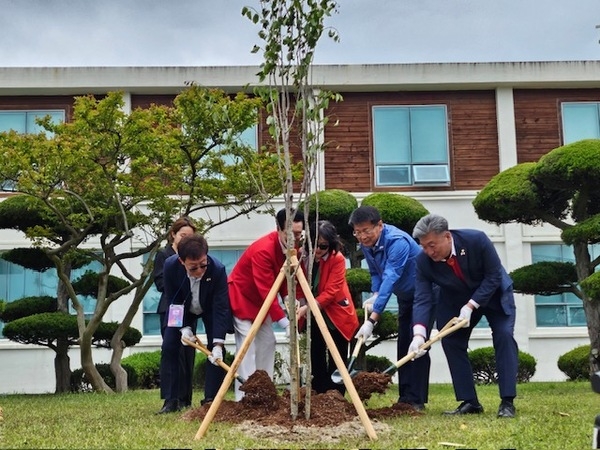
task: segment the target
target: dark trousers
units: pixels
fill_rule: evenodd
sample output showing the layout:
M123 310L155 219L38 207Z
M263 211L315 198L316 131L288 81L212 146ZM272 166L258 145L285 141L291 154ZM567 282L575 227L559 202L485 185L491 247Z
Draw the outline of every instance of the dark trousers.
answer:
M492 338L495 354L500 396L514 398L516 394L516 384L518 365L518 348L513 336L516 315L514 308L511 314L506 315L498 300L493 299L488 306L479 308L473 311L468 328L462 328L442 339L442 344L447 360L455 392L456 400L461 401L469 401L477 398L471 365L468 356L468 343L473 329L484 315L488 321L492 332ZM456 305L442 300L438 306L438 326L443 326L452 318L458 316L460 309L463 305Z
M182 404L191 405L193 388L193 373L196 348L185 346L181 343L181 334L178 327L164 327L163 340L161 351L160 376L160 386L161 398L167 400L178 399ZM221 385L225 376L225 371L219 367L207 362L204 392L206 401L213 400ZM208 348L212 350L212 336L209 336ZM196 325L194 322L193 331L195 332Z
M424 356L409 362L400 367L398 371L399 385L399 402L420 404L424 404L428 402L428 394L429 380L431 361L428 351ZM398 300L398 325L397 356L399 360L408 354L408 349L413 337L412 326L412 297ZM426 328L430 330L431 326Z
M330 377L337 368L331 354L327 348L325 341L315 321L311 323L311 354L312 376L312 388L318 393L323 393L329 390L335 389L344 395L346 386L334 383ZM345 337L336 329L328 329L338 351L345 365L347 365L349 344Z

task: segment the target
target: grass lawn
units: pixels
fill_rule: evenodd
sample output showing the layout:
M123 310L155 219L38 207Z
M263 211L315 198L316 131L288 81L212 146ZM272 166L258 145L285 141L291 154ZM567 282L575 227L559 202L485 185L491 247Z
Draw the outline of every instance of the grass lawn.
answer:
M516 402L517 419L497 419L496 414L499 400L496 386L480 386L477 391L486 411L481 415L454 417L441 416L442 411L455 408L457 404L450 384L433 384L430 388L430 402L424 415L416 417L405 416L384 421L386 432L378 432L378 439L372 442L366 434L360 438L345 439L342 435L337 443L318 439L285 442L254 438L234 425L212 422L202 440L193 440L200 423L183 421L180 414L155 415L162 404L157 390L131 391L121 395L89 394L42 395L0 395L3 417L0 421L0 449L160 449L164 448L223 449L278 448L400 449L413 448L438 449L464 448L477 449L508 449L563 450L591 448L594 419L600 412L600 395L593 393L588 382L546 382L519 384ZM388 406L397 399L397 387L393 386L386 394L374 396L367 404L367 409ZM201 393L195 393L195 406L200 401Z

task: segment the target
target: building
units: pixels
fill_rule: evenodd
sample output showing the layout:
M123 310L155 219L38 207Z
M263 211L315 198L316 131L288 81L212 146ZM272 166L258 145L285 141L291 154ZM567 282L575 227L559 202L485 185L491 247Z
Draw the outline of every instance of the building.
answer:
M498 172L519 163L536 160L551 149L582 138L600 138L600 61L558 62L407 64L316 66L313 73L313 87L340 93L345 100L329 106L330 121L322 137L329 147L322 157L320 187L348 190L360 200L373 191L398 192L418 199L428 210L448 217L451 227L480 227L491 237L508 271L542 259L564 260L573 257L560 240L558 230L550 226L535 227L513 224L498 227L478 220L471 203L478 191ZM74 96L124 91L127 110L155 103L167 103L190 82L235 93L257 82L257 67L132 67L0 68L0 129L13 128L28 132L35 116L49 112L66 121L71 116ZM517 320L515 336L521 349L533 355L538 361L535 381L564 380L556 364L558 357L572 348L589 342L580 300L568 296L540 297L517 295ZM54 391L53 351L0 340L0 393ZM249 243L274 228L273 220L258 214L226 224L207 235L212 251L231 267L239 254ZM145 332L142 341L129 352L156 350L160 345L160 337L152 318L155 306L151 295L132 325ZM0 273L0 297L9 300L23 296L24 287L33 284L25 275L15 273L3 262ZM449 382L449 374L440 346L432 348L432 382ZM1 231L0 251L29 244L16 232ZM491 346L489 329L482 327L473 332L472 347ZM395 343L386 343L374 348L374 352L395 360ZM118 320L124 311L112 306L105 320ZM268 134L260 123L254 136L259 144ZM70 352L72 369L79 367L79 353L74 349ZM105 362L110 354L98 349L95 362Z

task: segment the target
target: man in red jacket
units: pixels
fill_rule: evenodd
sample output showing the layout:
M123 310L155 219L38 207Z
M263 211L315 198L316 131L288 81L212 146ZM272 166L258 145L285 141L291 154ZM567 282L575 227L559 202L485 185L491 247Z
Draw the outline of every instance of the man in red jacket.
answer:
M229 276L229 294L234 323L234 332L238 352L280 271L285 261L287 247L286 212L283 208L276 214L277 230L260 238L250 245L241 256ZM286 330L289 337L289 321L277 298L275 298L265 319L238 368L239 375L246 379L257 370L264 370L273 378L276 341L272 326L273 322L277 322L280 327ZM297 244L301 241L304 224L304 215L298 211L293 218L292 231ZM239 388L241 384L236 380L235 386L236 400L240 401L244 394ZM282 298L287 294L287 283L283 282L279 293Z

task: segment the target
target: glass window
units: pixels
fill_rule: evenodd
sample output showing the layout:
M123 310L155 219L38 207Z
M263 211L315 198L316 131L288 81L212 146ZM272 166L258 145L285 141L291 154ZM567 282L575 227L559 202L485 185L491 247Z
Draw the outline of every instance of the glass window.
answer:
M450 184L449 170L447 112L446 107L442 105L432 105L430 106L379 106L373 107L373 138L375 169L375 185L380 186L445 185Z
M564 144L568 144L583 139L595 139L600 138L600 102L580 102L578 103L563 103L562 108L563 134Z
M51 117L53 123L60 123L65 121L65 110L33 110L31 111L0 111L0 132L3 132L13 130L19 133L38 133L43 131L43 128L36 123L36 119L43 118L48 115Z
M581 326L586 326L585 314L583 310L582 300L572 293L565 293L563 294L549 296L535 295L536 323L538 327ZM572 247L562 244L532 244L531 248L532 254L532 263L543 261L547 261L570 262L575 263L575 259ZM590 248L592 253L597 253L600 247L595 246Z
M54 268L41 272L23 268L22 266L9 262L0 258L0 299L10 302L26 297L35 296L47 296L56 297L58 285L58 277ZM78 296L84 307L84 314L89 318L94 311L96 303L96 299L89 296ZM89 270L96 271L100 271L100 264L96 262L92 262L86 266L72 271L71 279L75 280ZM70 304L69 309L72 314L76 313ZM3 324L0 320L0 339Z

